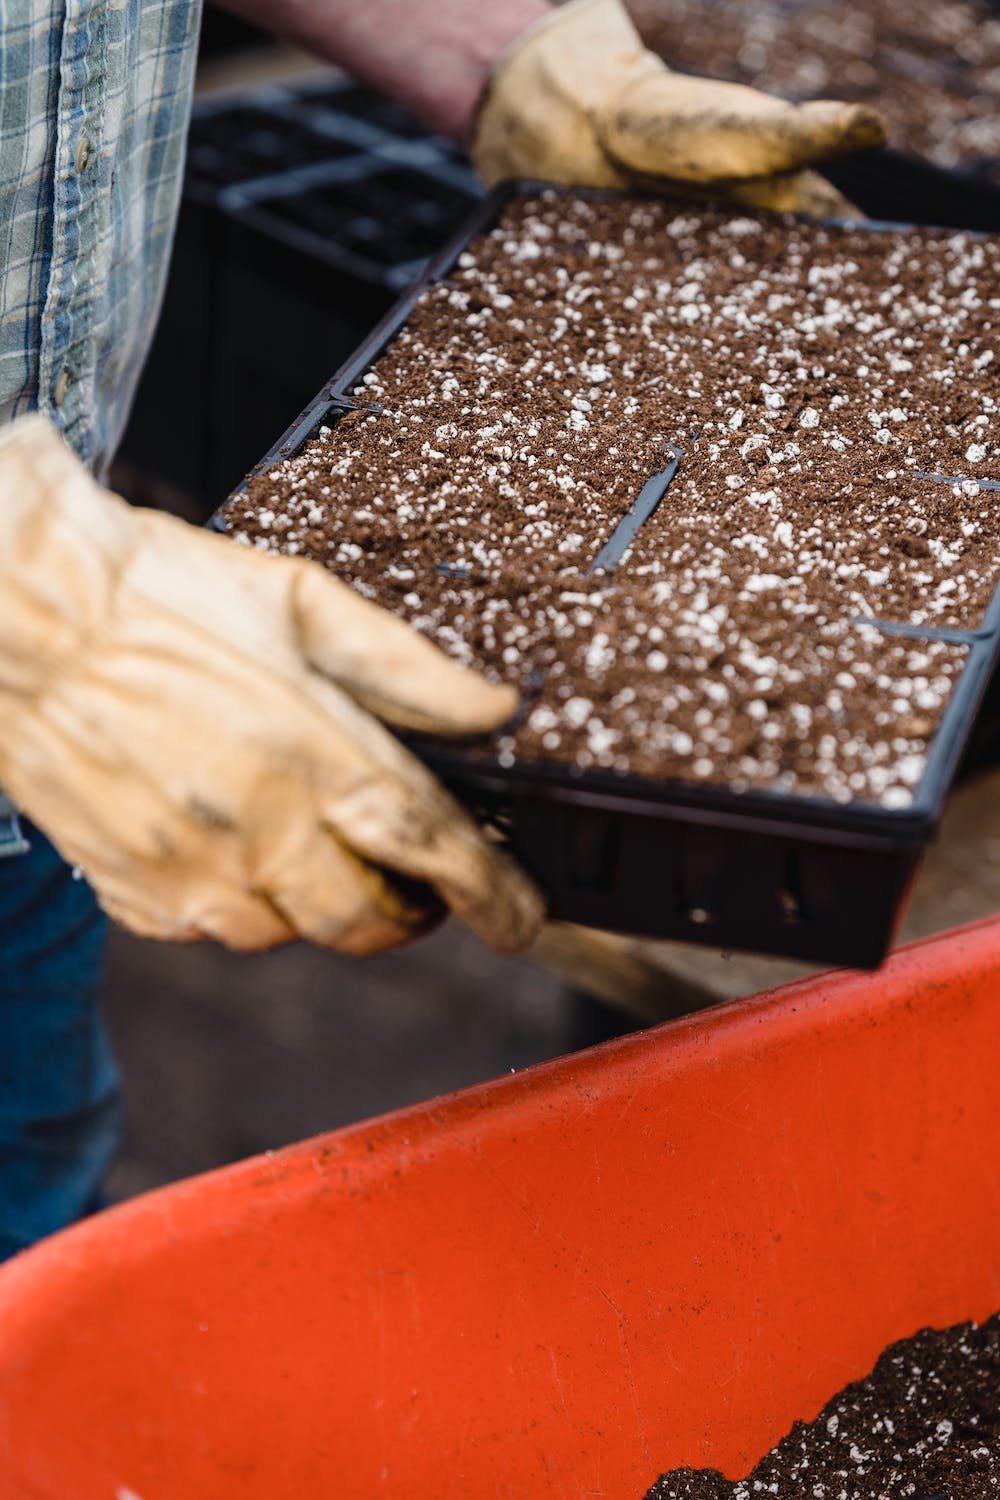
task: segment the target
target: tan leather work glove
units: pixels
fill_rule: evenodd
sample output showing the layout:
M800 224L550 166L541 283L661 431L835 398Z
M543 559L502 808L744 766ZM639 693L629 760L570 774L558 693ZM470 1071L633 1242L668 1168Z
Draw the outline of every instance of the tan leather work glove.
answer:
M46 419L29 416L0 433L0 785L86 875L109 913L144 935L181 940L209 935L239 949L261 949L301 935L344 952L366 953L398 944L424 929L443 901L495 948L514 951L530 942L542 918L541 900L527 878L492 846L425 768L378 722L454 736L492 730L513 712L517 695L453 664L429 642L309 561L265 555L158 513L132 508L97 485Z
M686 197L719 197L751 207L819 214L854 213L852 207L821 175L803 168L884 142L887 129L877 113L857 105L827 101L793 105L744 86L675 73L645 47L619 0L572 0L530 30L503 56L486 88L474 127L471 156L487 183L516 176L567 185L655 190Z

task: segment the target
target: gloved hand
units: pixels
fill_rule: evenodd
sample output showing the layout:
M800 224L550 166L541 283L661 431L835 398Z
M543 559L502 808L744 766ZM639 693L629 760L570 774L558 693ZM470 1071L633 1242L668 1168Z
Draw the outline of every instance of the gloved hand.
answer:
M424 928L442 900L498 950L518 949L530 942L542 918L541 902L531 883L483 835L432 777L379 722L455 736L492 730L513 713L517 694L452 664L429 642L309 561L264 555L155 512L134 509L98 486L45 419L29 416L0 433L0 785L86 875L109 913L140 934L181 940L210 935L236 948L259 949L301 936L346 952L366 953L398 944Z
M656 190L687 197L711 195L752 207L820 214L857 213L830 184L806 167L884 142L887 128L877 113L857 105L827 101L793 105L744 86L674 73L644 46L619 0L573 0L524 34L499 62L485 91L474 127L471 156L487 183L515 176L568 185Z

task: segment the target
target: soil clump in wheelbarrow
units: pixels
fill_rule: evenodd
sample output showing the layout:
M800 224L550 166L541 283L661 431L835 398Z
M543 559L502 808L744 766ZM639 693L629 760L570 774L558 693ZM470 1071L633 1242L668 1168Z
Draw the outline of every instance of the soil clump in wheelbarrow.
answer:
M521 686L527 706L519 724L494 745L502 766L528 761L907 808L924 771L927 750L968 652L935 629L978 627L998 579L1000 512L990 476L1000 474L1000 259L994 246L969 235L918 230L897 234L669 206L655 200L574 198L547 192L518 199L420 299L404 328L353 389L359 407L251 481L225 514L236 541L316 559L471 666ZM623 541L622 524L653 477L676 461L676 473L653 513ZM871 620L932 628L927 639L882 632Z
M646 1500L757 1500L757 1496L786 1500L974 1500L1000 1495L1000 1318L998 1314L980 1326L968 1322L943 1331L927 1329L886 1349L868 1377L845 1387L810 1423L797 1422L788 1435L742 1480L730 1481L716 1470L679 1469L662 1476L647 1493Z

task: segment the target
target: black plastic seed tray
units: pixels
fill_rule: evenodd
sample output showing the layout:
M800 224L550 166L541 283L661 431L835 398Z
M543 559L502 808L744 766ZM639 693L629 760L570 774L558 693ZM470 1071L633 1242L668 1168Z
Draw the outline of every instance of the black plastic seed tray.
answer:
M606 929L853 967L876 967L886 955L924 850L933 837L1000 652L1000 588L979 630L961 631L874 621L879 629L917 641L943 639L967 646L968 656L929 751L927 768L910 807L901 811L763 791L736 794L722 787L667 782L546 764L503 767L489 750L413 740L410 744L474 813L500 830L512 851L541 885L554 918ZM532 185L508 185L492 195L458 237L399 302L258 465L256 472L300 450L321 425L332 427L353 404L350 392L405 324L424 288L446 277L471 239L492 227L508 198ZM614 530L600 556L613 565L668 483L673 465L645 485L632 510ZM224 505L210 523L225 531Z

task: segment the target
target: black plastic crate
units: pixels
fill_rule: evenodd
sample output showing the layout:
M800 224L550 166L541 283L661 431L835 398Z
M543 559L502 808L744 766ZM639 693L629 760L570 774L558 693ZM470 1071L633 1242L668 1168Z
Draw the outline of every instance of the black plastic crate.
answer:
M357 154L356 145L323 137L270 108L249 104L212 111L193 123L187 158L188 190L221 189L330 162Z
M395 138L428 140L435 138L429 130L392 99L376 93L363 85L347 83L309 92L308 105L311 111L327 108L336 116L346 115L354 120L361 120Z
M933 837L1000 652L1000 590L996 591L981 629L966 631L873 622L882 630L916 640L944 639L965 645L969 654L931 746L924 776L909 809L897 810L761 791L734 794L725 788L665 782L550 765L517 764L506 770L488 750L411 740L413 747L468 807L501 830L512 851L542 886L552 917L613 930L858 967L876 967L888 950L923 851ZM349 392L402 328L424 288L446 277L468 241L493 226L503 205L519 188L511 184L492 195L458 237L401 300L259 464L258 470L299 450L321 425L331 426L354 405ZM225 531L224 506L211 523Z
M349 158L343 172L324 174L323 180L306 180L305 173L297 173L265 196L251 190L226 206L234 236L248 228L297 254L389 295L406 287L457 230L481 195L477 191L442 180L440 175L416 164L400 164L381 158Z
M203 501L212 499L205 485L212 463L210 420L216 385L215 227L209 206L187 195L182 201L169 276L158 326L120 449L121 457L143 474L166 482ZM225 493L228 485L214 490L215 496Z

